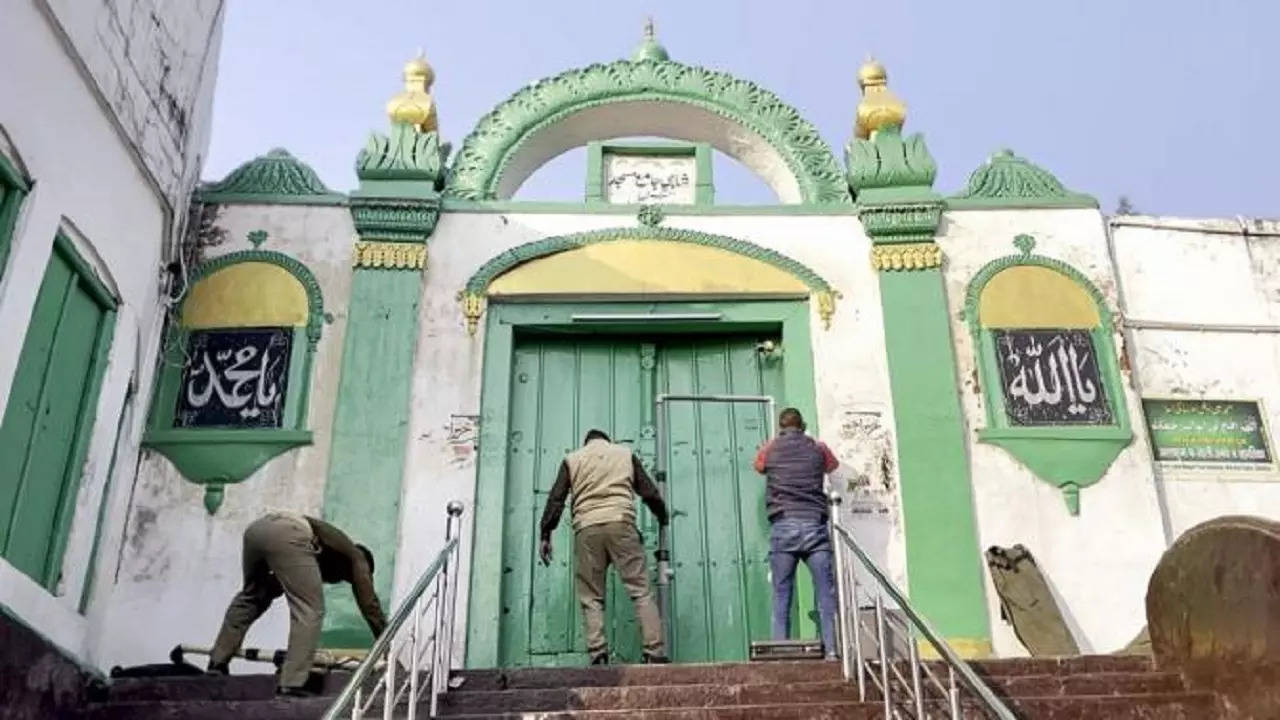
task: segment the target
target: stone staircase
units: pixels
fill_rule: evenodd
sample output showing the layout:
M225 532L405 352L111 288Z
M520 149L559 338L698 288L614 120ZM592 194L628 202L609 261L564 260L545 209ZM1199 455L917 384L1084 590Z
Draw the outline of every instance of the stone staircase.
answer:
M838 663L799 662L460 671L453 680L461 684L441 699L441 716L466 719L595 720L634 718L645 720L698 720L752 718L823 720L829 718L884 718L881 702L858 702L856 687L843 679ZM1142 719L1203 720L1219 717L1214 695L1188 691L1179 675L1154 669L1149 658L1088 656L1062 659L1013 659L976 662L975 668L1022 718L1060 720ZM115 681L107 694L82 715L83 720L199 720L230 717L238 720L319 718L346 678L337 674L326 679L323 697L304 699L274 699L271 675L220 678L181 678ZM976 708L966 705L966 716L982 717Z

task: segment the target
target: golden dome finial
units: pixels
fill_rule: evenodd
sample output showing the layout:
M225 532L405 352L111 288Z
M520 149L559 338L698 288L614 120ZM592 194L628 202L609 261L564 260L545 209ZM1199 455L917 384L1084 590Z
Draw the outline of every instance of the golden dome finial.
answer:
M874 132L889 126L901 127L906 119L906 105L887 88L887 72L882 64L869 56L857 72L858 83L862 92L862 98L857 107L855 127L855 136L867 140Z
M434 71L419 49L416 57L405 64L403 71L404 83L404 90L396 95L387 103L386 110L393 123L413 125L418 132L432 132L438 129L437 115L434 102L429 92L435 78Z

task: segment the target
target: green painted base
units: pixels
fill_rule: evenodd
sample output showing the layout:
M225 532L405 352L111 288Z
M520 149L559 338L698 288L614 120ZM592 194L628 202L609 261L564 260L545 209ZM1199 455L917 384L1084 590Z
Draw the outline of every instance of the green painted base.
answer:
M293 448L312 444L312 432L299 430L224 430L174 429L150 432L143 438L143 446L154 449L169 459L188 480L206 486L205 507L210 514L214 514L222 502L224 485L243 481L269 460Z
M1098 482L1117 456L1132 440L1132 432L1127 428L1040 427L1036 428L988 428L979 431L979 441L1004 448L1040 479L1062 490L1071 515L1079 515L1079 491Z

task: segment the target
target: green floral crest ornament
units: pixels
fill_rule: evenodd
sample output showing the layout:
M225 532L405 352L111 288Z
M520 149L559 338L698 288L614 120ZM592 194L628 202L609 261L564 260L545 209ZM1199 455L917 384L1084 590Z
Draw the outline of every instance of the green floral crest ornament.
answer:
M1028 234L1020 234L1014 237L1013 245L1021 252L1023 256L1029 256L1034 250L1036 243L1035 238Z
M1002 149L993 154L986 162L971 174L966 189L948 199L948 205L957 208L989 208L1012 207L1049 208L1097 208L1099 203L1092 196L1067 190L1053 174L1006 149Z
M389 135L372 132L364 148L358 153L355 165L357 176L363 180L389 179L394 180L425 180L436 186L443 184L445 163L451 145L442 142L437 131L423 133L406 124L394 124Z
M198 202L217 204L274 204L339 205L345 202L345 196L328 189L311 168L280 147L237 167L221 181L204 185L197 193Z
M246 236L246 240L257 250L268 238L268 234L266 230L251 230Z

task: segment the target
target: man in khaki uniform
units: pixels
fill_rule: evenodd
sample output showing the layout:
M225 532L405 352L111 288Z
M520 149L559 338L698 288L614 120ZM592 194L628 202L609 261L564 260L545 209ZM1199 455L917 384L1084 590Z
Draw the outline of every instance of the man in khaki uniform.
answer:
M540 525L540 557L545 566L552 558L551 534L559 523L566 497L572 493L572 520L575 533L575 586L582 612L591 664L608 664L608 651L604 628L604 602L606 571L610 564L616 568L633 603L644 641L644 662L649 663L667 663L660 615L649 585L643 546L636 524L634 497L639 495L663 527L668 523L667 509L658 491L639 461L627 447L613 443L603 431L592 429L586 435L583 448L569 454L562 463L546 504Z
M301 696L310 694L306 687L318 642L324 611L323 583L350 582L358 606L375 638L384 631L386 623L372 580L374 564L372 553L365 546L356 544L340 530L324 521L290 512L270 512L249 525L244 534L242 558L244 586L231 602L210 655L209 672L225 674L232 656L240 646L248 629L282 593L286 596L290 613L290 630L286 657L279 676L279 694Z

